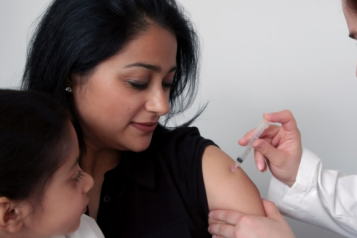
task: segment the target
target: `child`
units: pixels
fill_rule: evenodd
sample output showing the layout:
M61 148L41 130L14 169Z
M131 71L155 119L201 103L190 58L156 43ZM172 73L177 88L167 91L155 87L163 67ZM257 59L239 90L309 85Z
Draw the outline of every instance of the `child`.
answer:
M52 99L40 93L9 90L0 90L0 233L0 237L12 238L19 237L33 238L62 237L81 238L100 238L104 237L94 220L84 214L88 203L87 192L93 187L93 180L89 175L82 171L78 164L79 150L76 133L71 123L71 117L68 112Z

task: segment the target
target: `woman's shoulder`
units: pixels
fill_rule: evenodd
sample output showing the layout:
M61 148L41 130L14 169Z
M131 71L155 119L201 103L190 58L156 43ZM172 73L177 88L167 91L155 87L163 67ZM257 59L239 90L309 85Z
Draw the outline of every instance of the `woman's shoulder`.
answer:
M157 146L162 154L174 160L186 161L188 160L190 161L194 158L201 158L203 152L207 146L212 145L218 146L211 140L204 138L201 134L197 127L179 127L172 129L161 127L160 130L160 139L156 140Z
M156 135L155 134L156 137L161 139L161 141L168 143L173 143L173 142L177 143L178 141L185 142L188 140L197 139L201 138L202 139L206 139L201 136L201 135L198 128L196 127L187 127L189 126L183 127L167 128L159 125ZM156 139L155 137L153 138Z

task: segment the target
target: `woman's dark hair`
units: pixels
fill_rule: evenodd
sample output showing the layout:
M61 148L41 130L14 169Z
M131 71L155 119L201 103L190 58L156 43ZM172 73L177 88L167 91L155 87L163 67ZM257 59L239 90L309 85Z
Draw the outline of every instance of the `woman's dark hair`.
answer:
M166 122L175 115L183 112L191 105L196 94L198 70L198 39L193 27L181 8L174 0L54 0L47 10L38 26L30 45L22 85L23 89L32 89L49 92L58 100L75 114L72 95L65 92L65 87L75 83L71 81L71 74L75 73L80 76L88 76L98 64L119 52L140 33L146 30L153 23L163 27L173 33L177 40L177 55L176 59L177 67L169 99L171 109L166 118ZM74 122L77 132L81 149L85 149L81 131L78 123ZM199 113L193 118L198 117Z
M68 127L70 120L70 113L66 110L56 101L43 93L28 91L0 90L0 193L0 197L6 197L15 201L20 201L36 199L37 202L41 198L45 184L51 177L56 170L63 164L65 156L65 141L69 134Z
M357 12L357 0L345 0L346 6L353 11Z

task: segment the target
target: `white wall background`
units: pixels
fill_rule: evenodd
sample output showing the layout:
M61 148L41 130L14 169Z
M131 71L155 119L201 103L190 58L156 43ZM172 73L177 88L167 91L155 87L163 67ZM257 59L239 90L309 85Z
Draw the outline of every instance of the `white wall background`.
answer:
M187 113L187 117L197 109L198 105L209 101L209 106L194 124L200 129L203 136L212 139L234 159L242 149L237 144L237 140L249 130L256 126L263 113L289 109L294 113L302 134L303 145L313 151L321 157L326 168L338 169L348 173L356 173L357 123L357 80L355 76L355 68L357 57L356 43L348 38L348 33L339 0L298 0L294 1L282 0L177 0L186 8L198 30L202 47L201 86L194 108ZM50 0L1 0L0 5L0 87L15 88L19 86L25 61L26 49L36 20L48 4ZM332 238L341 237L331 232L303 223L288 219L297 237L317 237ZM255 171L252 153L242 167L255 183L261 192L262 197L266 196L271 175L267 172L263 174Z

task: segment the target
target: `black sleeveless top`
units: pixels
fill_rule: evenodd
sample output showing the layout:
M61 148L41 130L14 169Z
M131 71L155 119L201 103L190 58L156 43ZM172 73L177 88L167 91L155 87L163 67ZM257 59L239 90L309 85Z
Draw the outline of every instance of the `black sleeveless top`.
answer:
M119 165L114 169L106 173L102 188L97 221L106 238L115 238L119 237L132 238L140 237L145 238L167 238L211 237L207 230L208 226L208 205L202 173L202 157L205 147L214 143L201 137L197 127L184 127L169 131L160 126L155 130L151 144L147 150L139 153L131 152L123 152Z

